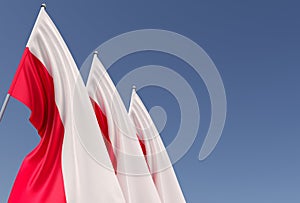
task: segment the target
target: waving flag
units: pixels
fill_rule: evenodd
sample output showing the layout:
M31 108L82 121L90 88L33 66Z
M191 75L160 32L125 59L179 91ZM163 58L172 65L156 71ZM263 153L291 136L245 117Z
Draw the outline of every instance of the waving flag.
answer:
M156 203L160 202L160 199L148 169L134 126L129 117L121 98L108 74L95 53L87 83L88 92L94 106L94 109L97 116L99 125L107 142L107 147L111 158L120 184L127 203Z
M30 121L37 130L41 138L39 145L25 158L20 169L11 192L8 203L60 203L67 202L72 203L125 202L119 183L115 175L90 102L87 92L76 65L66 45L54 24L47 14L44 7L42 7L37 18L16 74L10 87L9 94L26 105L31 111Z
M162 202L167 203L184 203L185 201L184 197L174 171L166 150L158 132L151 118L141 100L137 94L134 87L133 89L129 111L129 114L136 127L136 130L140 139L143 143L145 150L145 154L146 160L150 170L154 182L160 196Z

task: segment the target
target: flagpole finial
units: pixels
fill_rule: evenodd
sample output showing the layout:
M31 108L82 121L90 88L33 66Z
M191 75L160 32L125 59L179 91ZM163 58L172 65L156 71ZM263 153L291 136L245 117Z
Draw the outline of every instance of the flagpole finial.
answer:
M98 51L94 51L93 53L94 55L98 55Z
M41 5L42 8L46 9L46 5L47 4L43 3Z
M132 88L135 92L136 90L136 86L134 85L133 84Z

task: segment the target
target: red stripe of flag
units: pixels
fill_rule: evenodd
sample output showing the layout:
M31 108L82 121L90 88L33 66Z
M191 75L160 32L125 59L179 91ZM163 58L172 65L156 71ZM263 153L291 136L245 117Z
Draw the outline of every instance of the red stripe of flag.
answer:
M15 76L9 91L10 95L25 104L31 111L30 121L37 130L41 138L40 142L36 148L31 153L27 155L22 164L12 189L8 202L11 203L44 203L49 202L62 203L66 203L62 172L62 147L64 135L64 128L55 101L54 86L53 79L49 74L47 70L41 62L30 52L29 48L26 48Z

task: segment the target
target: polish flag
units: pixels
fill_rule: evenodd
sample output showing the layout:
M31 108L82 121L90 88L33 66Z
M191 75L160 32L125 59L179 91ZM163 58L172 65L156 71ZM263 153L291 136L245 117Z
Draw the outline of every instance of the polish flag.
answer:
M87 83L87 87L89 95L93 104L100 128L106 141L107 148L115 170L127 203L157 203L161 202L150 173L146 162L133 124L130 119L120 96L118 93L116 88L102 64L95 53L93 57L92 64Z
M12 189L8 202L13 203L62 203L67 202L71 203L120 202L125 202L123 194L115 174L110 160L91 104L85 87L75 63L61 35L47 14L44 7L42 7L37 18L16 74L10 87L9 94L26 105L31 111L30 121L37 130L41 140L37 147L24 159Z
M171 163L164 145L158 132L150 116L143 103L137 94L135 88L133 88L130 105L129 111L129 115L134 123L139 138L142 142L145 149L145 157L151 173L154 182L162 202L167 203L184 203L185 199L182 192Z

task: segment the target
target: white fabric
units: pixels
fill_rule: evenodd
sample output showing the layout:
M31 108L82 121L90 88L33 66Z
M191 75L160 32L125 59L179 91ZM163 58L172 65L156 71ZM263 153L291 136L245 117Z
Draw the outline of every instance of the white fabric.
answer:
M146 108L134 89L133 88L130 105L129 112L130 117L134 123L139 137L144 141L147 156L146 157L147 162L154 181L162 202L167 203L184 203L185 199L182 192L166 150L165 147L157 130Z
M36 56L44 65L53 79L54 83L55 99L65 131L62 152L62 168L64 184L67 202L72 203L121 202L125 202L123 194L117 179L114 173L96 118L85 87L73 58L59 32L44 9L42 7L35 24L27 45L32 54Z
M87 83L87 87L89 95L100 107L102 111L107 117L108 128L108 132L117 161L117 176L127 203L159 203L160 199L150 174L138 140L134 126L130 119L120 96L116 89L116 88L102 64L95 54L93 60Z

